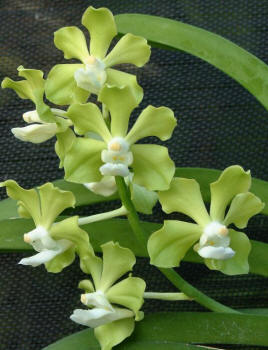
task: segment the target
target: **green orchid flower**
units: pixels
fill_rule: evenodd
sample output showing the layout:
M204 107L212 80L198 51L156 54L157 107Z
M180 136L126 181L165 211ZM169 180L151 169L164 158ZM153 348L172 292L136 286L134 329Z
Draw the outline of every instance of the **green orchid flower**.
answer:
M174 220L165 221L163 227L151 235L148 242L148 251L153 265L164 267L173 267L178 265L188 250L194 245L194 249L204 260L207 267L213 270L218 270L228 275L245 274L249 272L248 257L251 247L250 241L244 233L228 228L231 223L240 229L245 228L250 218L263 210L264 203L252 193L248 192L251 185L250 171L246 172L238 165L225 168L218 180L210 185L211 195L210 213L208 213L202 198L198 183L194 179L176 178L172 180L170 190L158 194L163 209L166 213L177 212L185 214L194 220L197 224ZM226 209L229 204L230 206L225 215Z
M107 52L112 40L117 34L116 24L112 13L106 8L102 8L96 9L90 6L84 13L82 17L82 24L89 31L90 37L90 44L89 51L83 32L78 28L74 26L61 28L55 34L54 42L56 47L63 51L65 60L74 58L80 60L82 64L60 64L53 67L48 76L46 84L46 95L49 100L60 105L66 105L74 103L85 103L91 93L98 95L101 89L105 83L120 86L128 85L132 87L138 102L142 99L142 89L138 84L134 75L118 71L111 68L112 66L123 63L129 63L141 67L149 60L150 54L150 48L145 39L131 34L124 35L107 56Z
M18 66L18 75L25 78L25 80L15 81L9 78L5 78L1 83L2 88L9 88L14 90L21 99L30 99L35 104L36 108L35 110L24 113L23 116L24 121L30 125L24 127L11 129L14 136L23 141L26 141L34 143L40 143L46 141L54 136L58 133L64 132L70 124L70 121L60 116L62 111L56 109L52 109L44 103L43 99L44 97L44 89L45 81L43 78L43 71L32 69L26 69L22 66Z
M133 182L151 191L168 189L175 170L174 162L169 157L167 148L159 145L143 144L134 144L139 140L148 136L155 136L164 141L170 138L177 121L169 108L148 106L142 112L129 132L128 127L130 114L138 104L130 87L105 86L99 96L99 101L105 104L111 115L111 131L107 126L98 107L94 103L80 104L74 104L67 110L67 115L73 122L75 132L80 135L86 135L92 131L101 137L97 139L82 137L77 137L72 143L72 147L66 154L64 160L65 177L68 181L80 183L89 183L101 181L103 176L120 176L125 177L130 174L129 167L133 169Z
M110 350L114 346L120 343L134 331L135 322L143 319L143 314L140 310L143 303L143 297L146 285L144 281L140 278L130 276L115 283L119 279L129 271L131 270L136 261L134 254L129 249L121 247L118 243L109 242L101 246L103 253L103 259L91 255L89 264L93 282L90 280L84 280L79 283L79 288L85 290L85 294L81 294L81 302L89 308L87 310L81 309L76 309L70 317L74 322L93 328L94 328L95 335L100 343L102 350Z
M26 218L32 218L35 224L36 228L31 231L24 234L24 241L30 244L38 253L28 258L24 258L18 263L24 265L38 266L42 264L46 264L46 269L50 272L59 272L65 267L71 264L75 257L75 250L82 246L87 247L89 242L87 233L79 228L78 223L78 217L76 216L54 223L55 220L62 211L69 207L74 207L75 203L75 197L70 191L63 191L55 187L52 183L47 183L35 189L26 190L21 187L13 180L8 180L0 184L1 188L5 186L9 197L18 201L18 212L21 217Z

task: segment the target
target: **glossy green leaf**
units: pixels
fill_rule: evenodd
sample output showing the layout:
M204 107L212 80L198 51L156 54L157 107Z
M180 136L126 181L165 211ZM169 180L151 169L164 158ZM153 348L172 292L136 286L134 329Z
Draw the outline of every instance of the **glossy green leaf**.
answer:
M96 252L102 252L100 246L108 241L112 240L119 243L121 246L129 248L133 251L136 256L143 257L144 253L140 246L137 242L126 219L114 219L101 222L98 222L80 226L89 233L92 246ZM10 251L32 251L32 247L23 241L23 234L34 228L33 222L28 219L11 219L0 221L0 250L5 252ZM266 243L251 240L252 249L249 258L250 272L256 274L268 277L268 261L267 256L268 248L268 244ZM142 225L148 237L154 232L160 229L162 225L155 223L143 222ZM203 259L191 249L184 258L184 261L196 263L203 263Z
M218 35L200 28L191 25L165 18L155 16L136 14L122 14L115 17L119 34L131 33L145 37L153 45L173 49L181 50L196 56L213 65L227 74L243 86L252 93L267 110L268 108L268 102L267 98L268 90L268 66L262 61L255 56L228 40Z
M210 198L210 193L209 184L212 182L217 180L221 172L220 170L201 168L191 168L176 168L175 176L196 179L200 186L202 195L205 202L209 202ZM85 191L84 185L69 182L62 180L55 180L53 184L63 190L68 190L73 192L76 198L76 206L80 206L94 204L113 200L118 198L117 194L107 197L100 196L95 194L90 191ZM268 182L256 178L252 178L251 192L258 196L263 202L267 204L262 211L262 214L268 215ZM16 203L13 199L6 199L1 201L0 202L0 220L2 220L14 217L18 217Z
M238 314L210 313L204 312L200 313L196 312L174 312L170 313L157 313L145 316L144 320L136 324L134 333L128 340L118 346L116 349L134 350L153 350L157 349L166 350L197 350L198 346L183 344L189 342L199 344L244 344L262 346L268 346L268 340L267 330L268 324L268 317L263 315L256 315L248 314L244 315ZM87 329L63 339L43 349L44 350L70 350L78 348L81 350L96 350L100 348L93 336L93 330Z

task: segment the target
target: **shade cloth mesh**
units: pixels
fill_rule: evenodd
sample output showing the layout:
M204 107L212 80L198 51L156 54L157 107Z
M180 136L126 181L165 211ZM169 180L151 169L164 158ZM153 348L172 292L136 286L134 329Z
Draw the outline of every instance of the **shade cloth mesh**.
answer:
M141 109L150 104L157 106L164 105L173 109L178 119L178 125L171 140L165 143L169 146L171 156L178 166L190 166L222 169L235 163L251 170L253 176L268 180L267 164L268 140L268 113L251 94L229 77L215 68L197 58L179 51L169 51L153 48L151 60L142 70L127 66L127 71L137 74L146 94ZM7 76L17 80L16 68L22 63L23 67L41 69L47 73L53 65L64 62L62 54L53 44L53 32L62 26L79 25L82 13L89 5L109 7L114 14L132 12L149 14L172 18L209 30L228 38L268 63L268 2L264 0L232 0L228 1L198 0L109 1L61 0L0 0L0 80ZM38 350L62 337L83 328L68 320L74 308L79 306L79 291L76 284L85 276L80 272L77 262L59 274L48 274L43 267L39 268L24 267L16 264L24 254L6 253L0 255L0 350ZM1 92L0 107L0 180L13 178L27 188L63 177L63 172L58 169L58 160L54 152L54 140L38 145L17 141L10 132L10 127L23 126L22 113L33 108L30 102L16 97L13 91L5 90ZM203 266L183 262L179 270L183 277L209 295L232 307L241 308L268 307L268 280L255 275L227 277L217 272L210 271ZM149 265L145 259L138 259L134 273L146 279L148 290L161 291L171 291L175 290L156 269ZM152 301L145 303L144 312L205 310L193 302L166 302ZM268 219L261 215L251 220L247 231L251 238L267 242ZM80 210L81 214L100 212L114 208L114 202ZM158 205L154 217L145 219L160 222L164 217ZM5 192L1 190L1 198L5 198ZM247 347L247 349L260 349L257 347Z

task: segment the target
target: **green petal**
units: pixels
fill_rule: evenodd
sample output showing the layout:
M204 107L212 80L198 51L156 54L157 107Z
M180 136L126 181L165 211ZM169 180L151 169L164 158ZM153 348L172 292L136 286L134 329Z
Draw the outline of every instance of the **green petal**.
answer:
M94 331L95 335L101 346L101 350L110 350L115 346L120 343L124 340L131 335L134 330L135 324L134 318L127 318L125 319L120 320L95 328Z
M101 91L98 98L100 102L104 103L110 112L111 116L111 133L113 137L119 136L123 137L127 134L129 119L130 115L134 108L138 106L136 98L130 86L121 87L105 85Z
M248 258L251 248L251 244L246 234L233 230L229 230L229 234L231 239L230 247L237 253L232 258L227 260L205 259L205 264L212 270L218 270L225 274L229 275L233 275L248 274L249 270Z
M71 106L68 110L67 115L72 121L74 125L75 131L77 134L84 135L88 132L92 132L96 133L101 136L103 140L107 143L111 140L111 135L104 121L102 114L96 104L90 103L86 104L75 104Z
M134 160L132 166L134 171L134 175L133 182L139 185L144 187L149 190L153 191L157 190L161 191L166 190L169 188L171 180L174 174L175 170L175 166L172 160L170 159L167 148L159 145L138 144L131 146L131 150L133 154Z
M163 212L170 213L175 211L186 215L192 218L195 222L203 227L207 225L211 220L206 209L200 190L200 185L193 179L179 178L175 178L171 181L171 185L168 191L162 192L159 193L159 200L162 206Z
M142 87L138 84L136 76L132 74L109 68L106 70L107 76L106 84L109 85L113 85L119 87L129 86L135 96L138 105L142 100L143 98L143 91Z
M224 218L226 208L236 194L247 192L249 190L251 183L251 178L250 171L245 172L242 167L236 165L228 167L224 170L218 180L210 185L211 193L211 200L210 215L212 220L222 222Z
M177 122L171 109L165 107L161 107L157 108L152 106L148 106L147 108L143 110L134 125L129 132L125 140L132 144L143 138L150 136L155 136L164 141L170 138L175 127Z
M103 253L103 269L100 288L104 293L116 281L126 273L132 270L133 265L135 264L136 260L135 256L130 249L121 247L118 243L108 242L101 246Z
M85 279L85 280L80 281L78 285L78 288L84 290L86 294L87 293L95 292L95 289L92 282L89 280Z
M128 33L121 38L112 50L106 57L104 60L105 65L108 67L123 63L130 63L140 67L142 66L149 60L151 52L150 46L147 43L147 39Z
M47 183L37 188L39 191L40 204L40 208L42 216L40 220L40 225L42 225L46 228L49 228L53 223L58 215L62 212L67 208L75 206L75 198L72 192L68 191L63 191L56 187L51 183Z
M129 277L114 285L107 291L106 295L109 301L112 303L120 305L132 310L136 315L143 304L143 296L146 286L145 282L141 278L133 277Z
M181 221L169 220L164 222L164 226L159 230L153 233L150 237L148 241L148 251L150 258L150 263L157 266L167 268L172 267L179 266L180 262L183 258L187 252L200 237L202 233L202 229L198 225Z
M26 190L19 186L15 181L11 180L7 180L7 181L1 183L0 185L1 187L6 186L7 195L11 198L18 201L19 206L22 207L19 211L20 213L22 209L24 213L30 213L30 214L34 221L37 227L40 222L41 217L39 197L37 191L34 189Z
M88 30L90 34L90 54L100 59L104 58L109 47L112 39L117 35L117 31L116 26L113 15L110 10L106 8L102 8L96 9L90 6L84 13L82 19L82 23Z
M152 214L152 210L153 208L156 204L158 200L158 195L154 191L150 191L145 188L145 187L134 184L131 182L130 184L131 198L136 210L139 212L146 214Z
M58 30L54 34L54 42L56 47L64 53L64 58L67 59L76 58L86 64L86 60L89 58L89 54L85 37L83 33L79 28L73 26L71 27L65 27Z
M45 92L48 99L52 102L59 105L69 105L73 103L85 103L89 96L89 92L77 86L74 76L75 71L85 66L82 64L60 64L53 67L49 73L45 85Z
M50 109L43 101L44 91L44 84L45 82L43 78L43 72L39 70L31 69L26 69L22 66L18 66L18 75L25 78L27 80L18 81L14 81L6 77L2 83L2 88L10 88L14 90L18 95L20 97L24 99L30 99L35 103L37 112L40 118L45 122L56 122L55 118Z
M87 254L87 253L94 254L94 251L89 241L89 238L87 232L81 229L78 225L78 216L75 216L68 218L54 224L50 231L50 235L53 239L58 240L65 239L71 241L75 245L77 250L80 255Z
M46 270L49 272L53 273L57 273L61 272L64 268L70 265L71 265L75 258L75 251L74 247L71 247L61 254L58 255L54 258L45 264Z
M101 151L106 148L106 143L93 139L79 138L74 141L70 151L66 154L64 162L65 176L65 180L72 182L80 183L97 182L101 180L102 176L99 169L103 164L101 160Z
M9 88L14 90L20 98L25 99L29 99L33 101L34 101L34 96L32 92L32 90L29 84L26 80L18 81L14 81L11 79L7 77L2 81L1 86L3 88Z
M74 133L73 132L69 127L65 132L59 133L56 134L57 140L57 141L55 144L55 151L58 156L60 160L60 162L59 167L62 168L64 164L64 160L67 153L71 148L73 143L76 138Z
M252 193L249 192L245 193L241 193L236 195L232 201L230 207L226 216L223 223L227 226L231 224L231 223L235 224L239 229L244 228L248 225L248 220L253 216L261 212L265 205L259 198Z

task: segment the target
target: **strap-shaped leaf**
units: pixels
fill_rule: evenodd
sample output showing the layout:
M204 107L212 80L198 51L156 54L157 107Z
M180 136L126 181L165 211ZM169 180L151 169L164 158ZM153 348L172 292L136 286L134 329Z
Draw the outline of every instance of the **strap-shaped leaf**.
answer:
M144 252L133 236L131 228L126 220L114 219L102 222L98 222L90 224L83 225L83 230L86 230L90 235L90 240L95 251L100 252L102 251L100 247L103 244L111 240L118 242L121 246L126 247L132 250L136 256L144 257ZM34 228L33 222L28 219L12 219L0 221L0 251L8 252L21 251L32 251L32 247L23 241L23 233L28 232ZM268 244L252 240L250 241L252 248L249 257L250 272L256 274L268 277L268 261L267 257L268 251ZM160 229L162 225L156 223L142 222L142 226L148 237L154 232ZM203 259L196 253L190 250L184 258L184 261L196 263L203 263Z
M119 34L131 33L142 36L149 40L150 44L158 47L161 46L165 48L181 50L198 57L211 64L224 72L234 79L252 93L267 110L268 108L268 102L265 91L268 91L268 66L258 58L242 48L228 40L216 34L194 26L170 19L154 16L138 14L123 14L115 16Z
M170 313L155 313L150 315L146 315L145 319L141 322L136 323L133 335L127 340L115 349L137 350L195 350L209 349L206 347L199 347L192 345L188 345L189 343L202 344L245 344L259 346L268 346L267 330L268 324L268 317L260 314L232 314L200 312L174 312ZM99 350L100 348L97 342L94 338L92 330L86 329L63 339L43 349L44 350L72 350L76 348L80 350Z

